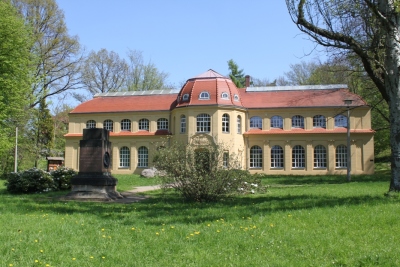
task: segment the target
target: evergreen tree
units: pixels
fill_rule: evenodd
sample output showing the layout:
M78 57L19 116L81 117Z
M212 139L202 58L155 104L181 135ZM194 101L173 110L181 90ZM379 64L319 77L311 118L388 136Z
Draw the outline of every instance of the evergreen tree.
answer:
M236 62L231 59L226 63L228 63L228 67L230 71L229 76L230 78L235 84L238 88L242 88L245 87L245 74L243 73L243 69L241 69L239 70L238 64L237 66Z

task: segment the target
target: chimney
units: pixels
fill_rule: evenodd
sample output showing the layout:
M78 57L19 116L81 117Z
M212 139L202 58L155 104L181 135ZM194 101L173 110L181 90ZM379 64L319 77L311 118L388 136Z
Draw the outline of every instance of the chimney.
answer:
M246 89L248 87L250 87L250 77L251 76L247 75L245 77L245 85Z

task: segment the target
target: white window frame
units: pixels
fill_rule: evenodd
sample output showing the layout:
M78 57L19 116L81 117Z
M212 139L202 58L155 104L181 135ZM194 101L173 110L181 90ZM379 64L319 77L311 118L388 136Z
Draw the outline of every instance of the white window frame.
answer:
M210 98L210 93L206 91L202 91L199 95L199 100L209 100Z
M249 167L252 168L262 168L262 163L263 159L262 152L262 148L256 145L250 148L250 158Z
M336 168L347 168L347 146L343 145L340 145L336 147L335 156L335 164Z
M313 127L316 128L326 128L326 120L325 116L321 115L315 115L313 118Z
M188 101L189 99L189 94L184 94L182 100L184 101Z
M94 120L88 120L86 123L86 128L88 129L92 128L96 128L96 121Z
M253 129L262 129L262 118L259 116L254 116L250 118L250 128Z
M314 168L321 168L326 169L327 167L327 155L326 148L322 145L317 145L314 149Z
M164 118L161 118L157 120L157 130L168 130L168 119Z
M108 119L104 121L103 124L103 128L111 132L113 132L113 121L109 119Z
M130 149L128 147L124 146L119 149L119 167L122 168L129 168L130 166Z
M305 167L305 151L304 147L300 145L297 145L292 148L292 168L295 169L304 169Z
M304 129L304 117L300 115L294 115L292 118L292 128L299 128Z
M221 95L221 99L224 99L229 100L229 94L226 92L222 92Z
M140 119L138 123L138 127L140 131L149 131L149 127L150 123L148 119L144 118Z
M121 119L121 131L131 131L131 120L127 119L123 119L122 121Z
M284 152L282 147L278 145L274 145L271 149L271 168L273 169L277 169L277 168L281 169L284 168Z
M186 133L186 117L185 115L181 115L180 120L180 133Z
M234 101L239 101L239 96L236 94L234 94Z
M229 115L225 113L225 114L222 115L222 132L225 133L229 133L230 131L230 119Z
M224 168L228 168L229 164L229 154L228 152L224 152L223 155L223 166Z
M196 119L197 131L199 133L207 133L211 132L211 119L210 115L203 113L198 115L197 115Z
M282 129L283 129L283 118L281 116L275 115L271 117L271 122L270 124L271 128Z
M347 116L340 114L335 116L334 121L335 127L342 127L347 128Z
M242 120L240 115L238 115L237 118L237 134L241 134L242 132L242 128L241 124Z
M148 148L144 146L142 146L138 148L138 168L143 168L148 167L148 159L149 157L148 152Z

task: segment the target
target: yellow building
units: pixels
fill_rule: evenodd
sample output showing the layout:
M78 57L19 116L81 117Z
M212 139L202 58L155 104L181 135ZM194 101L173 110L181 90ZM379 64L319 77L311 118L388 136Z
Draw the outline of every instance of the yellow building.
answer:
M247 88L237 88L230 79L219 74L211 70L188 80L180 91L168 90L106 93L96 95L93 99L79 105L69 115L69 132L66 136L65 165L79 170L79 142L84 128L105 128L111 131L110 138L112 145L112 173L117 174L139 173L144 169L152 166L152 158L161 140L168 136L178 141L190 142L197 136L216 143L223 143L228 149L227 153L238 155L242 162L241 166L253 173L280 174L345 174L347 170L347 107L343 101L351 98L350 113L351 174L370 174L374 172L373 130L371 128L370 108L360 96L350 93L345 85L250 87L248 77L246 81Z

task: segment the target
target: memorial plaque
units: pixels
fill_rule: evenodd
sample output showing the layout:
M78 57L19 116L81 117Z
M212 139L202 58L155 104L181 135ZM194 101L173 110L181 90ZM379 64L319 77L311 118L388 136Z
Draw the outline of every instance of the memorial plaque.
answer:
M79 170L78 174L71 179L71 192L66 196L67 198L82 199L96 199L111 200L123 197L116 191L117 179L110 174L111 168L112 156L111 143L109 140L109 130L100 128L83 129L83 138L80 142L80 147Z

